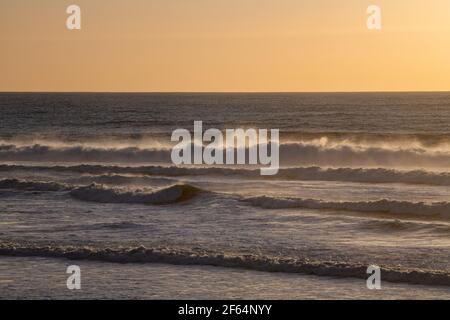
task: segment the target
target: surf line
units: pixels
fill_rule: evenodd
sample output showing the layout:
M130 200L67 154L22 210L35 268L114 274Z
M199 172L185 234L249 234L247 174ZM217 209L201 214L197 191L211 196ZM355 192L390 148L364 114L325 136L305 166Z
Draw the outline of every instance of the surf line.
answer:
M179 142L172 149L171 156L172 162L176 165L190 165L194 164L199 165L261 165L260 171L261 175L276 175L279 170L279 129L270 129L270 138L268 129L226 129L224 136L221 130L213 128L208 129L203 132L203 121L194 121L194 132L192 137L191 132L186 129L177 129L173 131L171 138L171 142ZM204 142L209 143L205 147Z

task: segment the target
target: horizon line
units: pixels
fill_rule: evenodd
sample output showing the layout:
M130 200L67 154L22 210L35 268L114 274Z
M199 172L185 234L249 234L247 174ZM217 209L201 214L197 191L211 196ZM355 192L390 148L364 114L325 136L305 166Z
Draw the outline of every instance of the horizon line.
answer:
M315 93L330 94L337 94L341 93L345 94L360 93L450 93L450 90L419 90L415 91L413 90L393 90L381 91L362 90L358 91L0 91L0 94L76 94L311 94Z

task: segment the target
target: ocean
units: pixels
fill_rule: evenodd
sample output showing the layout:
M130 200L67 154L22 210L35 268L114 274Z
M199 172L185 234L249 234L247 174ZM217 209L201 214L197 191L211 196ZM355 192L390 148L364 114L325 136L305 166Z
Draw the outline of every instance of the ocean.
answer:
M0 99L0 299L53 299L406 299L450 299L450 93L323 93L221 94L1 93ZM280 170L276 176L261 176L258 165L221 166L195 165L174 166L171 161L172 131L181 128L192 131L194 121L203 121L203 129L280 129ZM79 265L81 272L81 290L69 290L66 285L68 265ZM381 290L369 290L366 284L370 264L381 267Z

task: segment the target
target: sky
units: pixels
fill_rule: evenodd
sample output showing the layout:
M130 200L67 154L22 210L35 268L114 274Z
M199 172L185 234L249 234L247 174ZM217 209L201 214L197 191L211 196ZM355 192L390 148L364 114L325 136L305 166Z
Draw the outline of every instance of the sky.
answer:
M169 92L325 92L348 91L450 91L450 1L443 0L128 0L0 0L0 91ZM66 25L66 9L71 3L81 7L81 30L67 30ZM372 4L379 5L382 13L382 30L367 30L367 7Z

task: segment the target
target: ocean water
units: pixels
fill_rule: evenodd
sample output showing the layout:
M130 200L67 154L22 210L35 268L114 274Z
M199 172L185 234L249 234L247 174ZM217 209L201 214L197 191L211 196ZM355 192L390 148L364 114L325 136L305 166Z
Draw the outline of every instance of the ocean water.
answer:
M56 298L73 299L96 298L136 299L254 298L296 299L300 298L425 299L450 299L450 93L288 94L3 94L0 98L0 298ZM259 166L176 166L171 163L171 132L179 127L193 131L193 122L203 120L203 127L222 129L247 128L280 130L280 172L274 176L260 176ZM71 291L66 288L66 267L73 264L81 266L83 290ZM368 265L381 266L382 289L374 291L366 288Z

